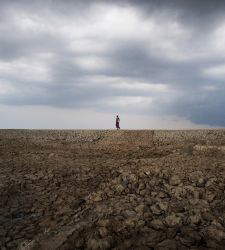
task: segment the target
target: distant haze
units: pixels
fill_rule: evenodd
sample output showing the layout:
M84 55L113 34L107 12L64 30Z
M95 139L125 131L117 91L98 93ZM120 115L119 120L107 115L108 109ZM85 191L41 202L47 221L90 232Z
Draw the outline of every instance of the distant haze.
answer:
M115 128L115 116L119 114L121 121L121 128L139 129L148 128L164 128L162 129L225 127L225 1L213 0L132 0L111 0L107 1L71 0L0 0L0 113L1 117L0 128Z

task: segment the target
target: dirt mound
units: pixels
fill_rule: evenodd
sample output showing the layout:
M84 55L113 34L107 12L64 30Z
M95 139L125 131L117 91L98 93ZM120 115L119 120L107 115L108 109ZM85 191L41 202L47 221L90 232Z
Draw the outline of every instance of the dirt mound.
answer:
M224 249L225 243L225 196L224 192L225 184L225 130L157 131L127 131L61 130L38 130L0 130L0 249L183 249Z

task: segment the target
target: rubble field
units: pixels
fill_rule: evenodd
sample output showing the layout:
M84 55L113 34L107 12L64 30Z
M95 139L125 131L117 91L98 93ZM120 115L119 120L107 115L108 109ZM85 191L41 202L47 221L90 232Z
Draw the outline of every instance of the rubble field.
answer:
M63 250L72 249L158 249L225 249L225 129L212 129L210 130L65 130L0 130L0 250L15 249L25 250L58 249Z

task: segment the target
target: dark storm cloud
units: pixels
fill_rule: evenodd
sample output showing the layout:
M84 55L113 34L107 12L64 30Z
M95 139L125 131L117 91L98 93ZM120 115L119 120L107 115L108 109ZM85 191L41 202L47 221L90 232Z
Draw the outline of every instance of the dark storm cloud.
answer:
M9 105L45 105L57 107L82 108L91 107L101 111L117 109L128 109L132 105L133 112L149 114L157 113L175 115L187 118L194 123L221 126L225 126L225 118L223 114L224 100L224 89L223 85L225 74L225 32L224 1L162 0L86 1L59 0L33 1L24 0L20 1L0 1L0 102Z
M146 81L150 80L156 83L163 83L167 84L171 83L173 85L180 84L180 82L187 82L190 84L194 82L198 76L198 65L195 65L191 62L186 62L181 65L180 62L172 62L165 58L158 58L154 55L146 53L146 49L140 44L135 44L131 42L126 41L122 46L122 44L114 50L112 57L113 63L113 69L107 74L111 75L115 74L120 76L131 77L134 79Z
M188 25L194 25L196 29L201 25L210 25L219 19L224 15L225 6L225 2L222 0L217 0L213 1L209 0L187 0L189 1L183 0L171 0L173 1L167 0L126 0L124 1L119 1L117 2L133 5L138 8L142 10L146 17L152 12L156 12L157 14L165 10L170 15L175 15L182 21Z
M224 86L222 86L216 90L203 93L198 90L194 90L191 92L189 92L189 96L185 95L181 98L177 98L179 99L169 107L170 111L166 110L172 113L174 112L180 116L184 116L191 120L195 123L200 124L204 124L220 126L225 127L225 121L223 113L222 108L225 104L225 90Z

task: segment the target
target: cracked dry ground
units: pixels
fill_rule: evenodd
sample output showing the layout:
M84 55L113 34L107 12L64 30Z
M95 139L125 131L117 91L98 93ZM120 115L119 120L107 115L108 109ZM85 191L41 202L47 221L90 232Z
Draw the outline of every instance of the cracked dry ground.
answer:
M138 249L225 249L225 189L225 130L202 131L198 136L198 131L176 132L165 132L162 136L156 131L40 131L31 131L1 130L0 135L0 249ZM176 133L180 135L176 140Z

